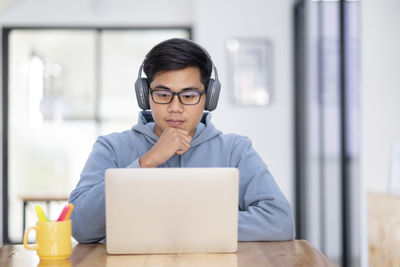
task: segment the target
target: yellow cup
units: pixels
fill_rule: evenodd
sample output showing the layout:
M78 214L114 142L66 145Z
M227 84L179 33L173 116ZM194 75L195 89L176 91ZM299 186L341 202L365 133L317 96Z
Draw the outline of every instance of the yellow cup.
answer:
M41 260L58 260L67 259L72 252L71 237L71 221L69 220L67 221L62 221L58 222L54 221L46 222L38 222L36 226L28 227L25 232L24 235L23 243L26 249L31 250L36 250L38 255ZM28 237L31 230L35 230L37 235L36 236L36 244L32 246L27 245L27 241Z
M38 267L72 267L72 263L67 259L63 259L65 260L41 260L37 266Z

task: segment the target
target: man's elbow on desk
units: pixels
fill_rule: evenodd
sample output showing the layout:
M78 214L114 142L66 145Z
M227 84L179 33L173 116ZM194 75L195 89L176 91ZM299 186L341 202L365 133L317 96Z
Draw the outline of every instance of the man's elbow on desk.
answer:
M82 199L80 203L76 201L72 201L76 208L71 215L72 227L72 234L73 238L80 243L94 243L100 241L104 238L105 234L105 221L104 214L93 212L93 210L88 210L87 206L82 207ZM92 205L89 206L95 210L98 210Z
M295 238L294 225L293 217L290 215L289 215L284 219L286 220L282 220L281 225L281 231L278 235L277 233L277 239L275 240L270 240L273 241L283 241L292 240Z
M294 226L293 215L289 212L285 212L279 215L280 216L263 214L264 216L257 214L259 216L254 216L255 211L250 209L251 210L243 211L239 212L239 218L238 241L283 241L290 240L294 239Z
M75 217L71 216L72 226L72 235L75 240L80 243L95 243L100 241L104 239L104 235L99 235L99 231L95 231L97 230L93 228L93 225L85 224L81 222L78 222L76 216Z

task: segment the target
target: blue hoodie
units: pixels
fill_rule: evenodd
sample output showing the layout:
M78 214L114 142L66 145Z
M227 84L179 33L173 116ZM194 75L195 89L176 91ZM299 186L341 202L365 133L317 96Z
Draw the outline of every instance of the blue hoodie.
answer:
M237 167L240 173L239 194L238 241L266 241L291 240L294 236L293 216L290 205L287 200L281 192L260 156L254 151L249 138L232 134L224 134L215 128L211 121L211 114L205 112L201 121L198 125L189 150L180 156L175 155L159 167ZM130 130L99 137L96 142L83 170L76 188L71 193L69 201L74 204L74 211L71 216L73 237L80 243L89 243L105 240L105 198L104 171L109 168L139 168L139 158L147 152L158 141L158 136L153 133L154 121L150 111L142 111L139 115L138 123Z

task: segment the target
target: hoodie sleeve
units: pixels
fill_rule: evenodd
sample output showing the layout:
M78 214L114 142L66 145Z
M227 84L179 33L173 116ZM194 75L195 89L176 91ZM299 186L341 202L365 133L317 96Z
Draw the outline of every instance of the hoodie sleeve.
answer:
M235 166L239 169L240 175L239 209L238 232L238 237L239 241L273 241L290 240L294 238L294 224L292 211L289 203L278 187L274 179L268 170L267 167L261 158L252 147L251 142L248 137L241 137L236 144L231 158L234 162Z
M104 175L105 170L109 168L117 168L118 164L116 154L113 146L103 137L99 137L96 142L83 170L77 186L70 195L69 202L74 205L74 210L71 215L72 227L72 236L80 243L90 243L100 241L105 238L105 198ZM139 167L138 158L127 167Z

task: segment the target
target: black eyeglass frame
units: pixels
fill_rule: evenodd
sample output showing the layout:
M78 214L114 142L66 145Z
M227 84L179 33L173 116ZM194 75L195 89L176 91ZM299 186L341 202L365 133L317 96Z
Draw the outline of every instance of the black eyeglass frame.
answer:
M199 91L189 90L183 90L179 92L174 92L166 90L157 90L149 89L153 102L157 104L170 104L173 100L175 96L178 96L179 102L184 105L197 105L200 101L202 95L206 94L206 90ZM181 93L188 92L188 91L193 92L195 92L199 94L198 102L190 104L184 103L183 103L181 99ZM164 91L169 93L173 96L172 97L169 102L165 103L160 103L154 100L153 93L157 91Z

